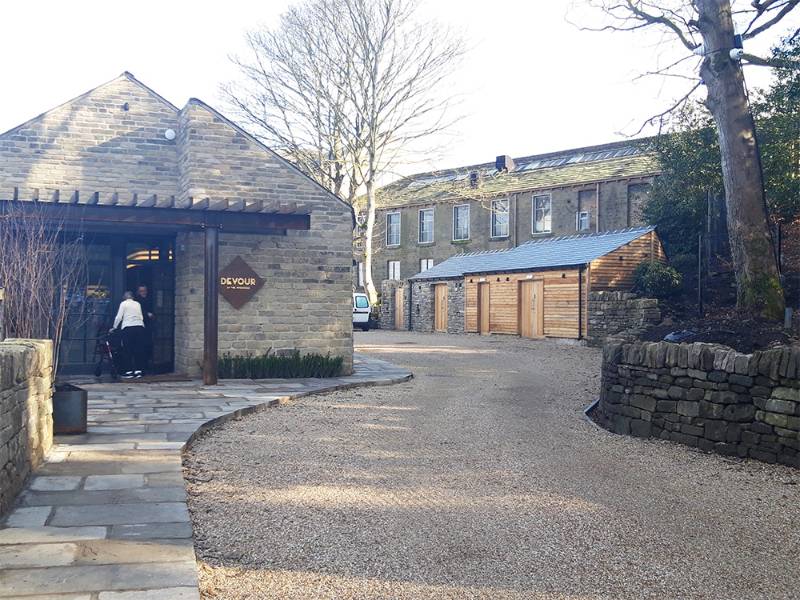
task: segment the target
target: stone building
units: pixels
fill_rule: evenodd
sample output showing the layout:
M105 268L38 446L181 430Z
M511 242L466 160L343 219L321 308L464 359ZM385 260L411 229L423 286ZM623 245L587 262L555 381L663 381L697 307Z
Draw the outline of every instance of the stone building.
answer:
M452 257L435 266L404 281L384 280L382 287L382 327L424 332L504 334L533 338L559 338L583 340L599 346L607 336L623 330L652 325L661 320L657 300L637 298L628 292L633 287L635 270L643 261L665 261L666 257L658 235L652 226L613 231L536 240L505 251L468 253Z
M348 370L352 364L351 287L353 214L351 208L208 105L194 98L180 109L127 73L0 135L0 206L42 211L85 241L88 261L86 281L78 296L86 308L86 322L68 324L60 362L65 372L80 372L91 368L95 337L108 327L123 292L144 284L149 286L155 314L154 361L158 369L215 378L217 353L242 354L287 349L343 356Z
M409 176L379 190L374 240L373 279L378 287L383 279L406 279L457 254L512 248L533 240L566 235L617 230L642 225L641 208L658 168L655 157L647 151L646 140L621 142L512 159L507 156L498 156L495 162ZM363 264L357 266L362 273L356 284L363 283Z

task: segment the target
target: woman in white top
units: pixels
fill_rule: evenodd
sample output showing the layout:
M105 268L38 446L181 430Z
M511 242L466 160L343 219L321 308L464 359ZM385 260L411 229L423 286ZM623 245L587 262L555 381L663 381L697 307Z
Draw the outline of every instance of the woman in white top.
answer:
M133 294L127 290L124 294L114 321L114 329L120 328L122 333L122 348L123 378L142 377L146 359L146 342L144 322L141 305L133 299Z

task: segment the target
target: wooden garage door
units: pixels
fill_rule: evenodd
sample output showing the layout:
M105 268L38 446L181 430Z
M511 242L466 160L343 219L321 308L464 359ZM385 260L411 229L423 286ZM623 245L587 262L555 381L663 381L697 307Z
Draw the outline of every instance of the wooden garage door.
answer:
M404 330L404 288L398 287L395 294L395 330Z
M536 338L543 337L544 329L544 281L521 281L519 287L519 329L521 337Z
M479 283L478 288L478 332L483 335L486 335L490 333L490 291L489 283Z
M434 289L434 329L438 332L447 332L448 314L448 289L447 284L437 284Z

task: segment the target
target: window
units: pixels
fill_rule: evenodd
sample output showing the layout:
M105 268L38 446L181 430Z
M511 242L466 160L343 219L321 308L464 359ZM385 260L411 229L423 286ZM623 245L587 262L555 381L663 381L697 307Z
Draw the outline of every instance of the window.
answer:
M367 297L363 295L355 295L355 308L369 308L369 302Z
M418 220L419 224L419 232L418 239L419 243L432 243L434 240L434 208L429 208L419 210L419 216Z
M491 238L499 238L508 237L509 233L509 199L493 200L491 206Z
M532 207L533 206L533 220L532 233L549 233L551 230L551 195L537 195L533 197Z
M463 205L458 205L453 207L453 241L468 240L470 237L470 207L467 203Z
M399 246L401 242L401 214L398 212L386 213L386 246Z
M434 266L434 262L433 259L421 259L420 262L420 272L423 272L428 270Z
M588 231L590 228L590 213L587 211L583 211L576 213L576 231Z
M358 286L360 287L364 287L365 283L364 262L359 262L358 265Z
M400 280L400 261L388 261L387 266L388 264L388 279L393 280Z

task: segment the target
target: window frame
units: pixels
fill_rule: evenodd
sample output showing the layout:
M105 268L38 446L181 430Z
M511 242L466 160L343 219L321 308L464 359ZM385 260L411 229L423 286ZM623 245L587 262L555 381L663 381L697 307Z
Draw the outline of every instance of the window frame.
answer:
M591 231L591 220L590 211L576 211L576 231L578 232ZM582 215L586 215L586 228L584 229L580 227L582 218Z
M539 235L552 233L552 194L548 193L543 194L536 194L532 195L532 218L531 231L532 235ZM547 207L549 220L547 229L537 230L537 208L536 201L540 198L547 198Z
M387 263L387 280L400 281L400 266L401 260L388 260ZM396 273L397 277L392 277L392 268L393 264L397 266Z
M456 242L461 241L466 241L470 240L471 232L471 205L467 202L462 204L454 205L452 215L452 241ZM466 208L466 237L460 238L456 237L457 220L456 215L459 208Z
M386 213L386 238L385 240L387 248L397 247L401 247L402 237L402 220L401 211L391 211ZM397 233L398 231L397 239L398 239L397 243L390 243L389 236L390 234L389 217L397 214Z
M434 259L432 258L423 258L419 260L419 265L420 271L418 272L423 272L431 269L434 265ZM422 267L423 262L427 264L429 266L426 266L423 270L423 265Z
M422 208L418 210L418 217L417 221L418 225L418 244L433 244L435 241L435 207L428 207L426 208ZM422 240L422 233L423 213L430 213L431 217L430 224L430 240Z
M510 237L510 202L509 198L496 199L491 201L490 235L490 239L505 239ZM496 235L495 232L496 217L498 213L495 209L495 203L505 202L506 208L505 212L506 218L506 232L502 235Z

